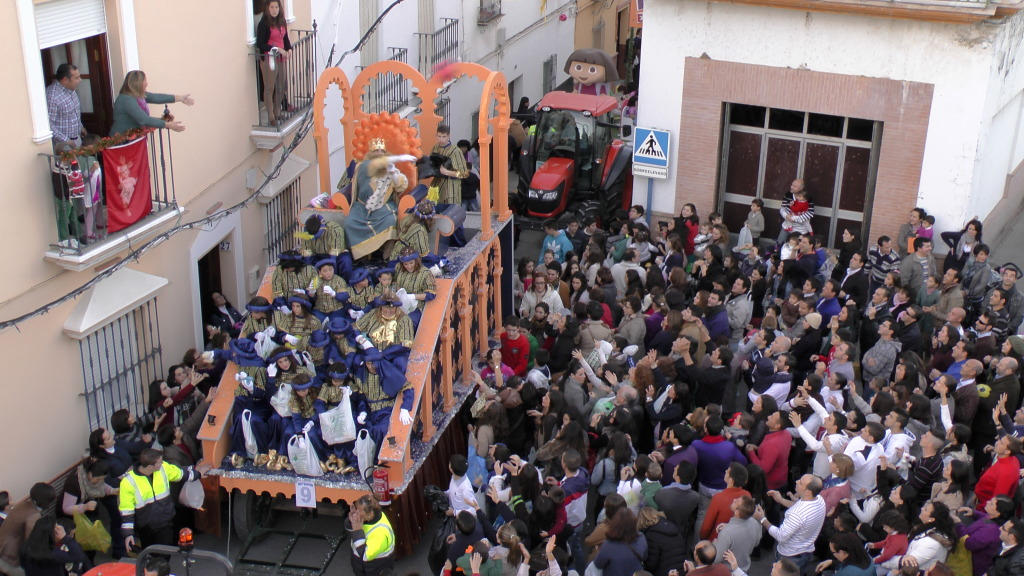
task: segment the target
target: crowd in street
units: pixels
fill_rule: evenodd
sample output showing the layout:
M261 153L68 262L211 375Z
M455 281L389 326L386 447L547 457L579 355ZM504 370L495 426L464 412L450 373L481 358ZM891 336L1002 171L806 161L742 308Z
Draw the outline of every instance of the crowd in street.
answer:
M1023 421L1020 384L1024 340L1017 334L1024 311L1017 265L991 263L979 220L938 236L950 249L943 259L932 255L934 219L916 207L900 230L882 231L869 247L856 230L844 229L833 251L811 229L814 206L798 179L784 201L778 241L766 237L762 202L754 201L743 229L733 236L716 213L701 222L693 205L685 204L678 217L650 228L642 206L635 206L601 229L593 219L547 221L540 255L519 260L516 279L517 315L506 318L477 376L479 392L463 415L469 439L468 454L453 456L447 500L446 544L431 548L432 569L486 574L569 573L610 576L749 575L753 561L769 558L773 576L819 573L853 576L1024 575L1024 523L1019 516Z

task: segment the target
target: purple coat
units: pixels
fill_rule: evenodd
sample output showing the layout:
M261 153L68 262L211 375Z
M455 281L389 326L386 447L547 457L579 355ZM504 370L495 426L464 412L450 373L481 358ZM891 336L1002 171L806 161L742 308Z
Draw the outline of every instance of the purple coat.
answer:
M955 524L958 537L969 536L963 545L972 552L973 572L975 576L983 576L992 566L995 558L1001 550L1000 529L1000 524L990 521L988 515L981 511L974 511L975 521L968 526L959 523Z
M725 472L733 461L746 465L749 461L736 445L720 436L706 436L702 439L694 442L692 446L696 450L701 465L698 468L698 478L702 486L718 490L726 488L724 477Z

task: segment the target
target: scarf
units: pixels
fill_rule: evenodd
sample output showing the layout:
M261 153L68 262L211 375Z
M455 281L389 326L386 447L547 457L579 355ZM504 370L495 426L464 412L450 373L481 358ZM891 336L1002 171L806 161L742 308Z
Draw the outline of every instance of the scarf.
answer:
M84 465L80 465L77 469L77 476L81 493L81 502L98 501L106 496L106 483L102 482L97 485L90 483Z

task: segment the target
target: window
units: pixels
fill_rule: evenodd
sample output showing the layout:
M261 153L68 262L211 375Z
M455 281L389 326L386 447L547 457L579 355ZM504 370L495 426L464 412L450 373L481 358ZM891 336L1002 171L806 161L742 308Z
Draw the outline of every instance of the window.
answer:
M556 82L557 60L557 54L552 54L543 64L542 93L547 94L555 89Z
M449 116L450 112L450 99L447 97L443 97L439 99L435 109L436 114L441 117L441 123L450 124Z
M133 414L146 412L145 392L150 382L165 376L163 366L156 298L152 298L131 311L117 318L79 341L84 381L84 392L90 430L108 426L110 414L125 407Z
M592 44L594 47L601 48L604 46L604 38L605 22L602 16L592 28Z
M285 189L266 204L266 249L269 263L276 263L281 252L298 248L298 241L295 235L299 228L299 214L302 208L301 191L301 178L296 178Z

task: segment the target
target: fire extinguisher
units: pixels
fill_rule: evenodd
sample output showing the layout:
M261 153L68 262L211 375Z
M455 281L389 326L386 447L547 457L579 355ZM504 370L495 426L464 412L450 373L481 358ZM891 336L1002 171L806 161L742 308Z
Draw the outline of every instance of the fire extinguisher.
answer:
M368 471L371 475L372 479L369 483L373 493L381 505L390 505L392 494L388 474L388 469L383 466L373 466Z
M69 189L70 198L80 198L84 197L84 193L85 187L84 182L84 178L77 160L73 159L71 162L69 171L66 173Z

